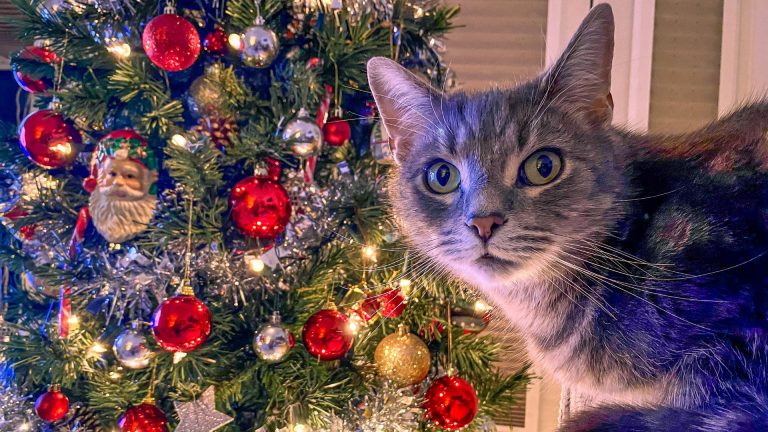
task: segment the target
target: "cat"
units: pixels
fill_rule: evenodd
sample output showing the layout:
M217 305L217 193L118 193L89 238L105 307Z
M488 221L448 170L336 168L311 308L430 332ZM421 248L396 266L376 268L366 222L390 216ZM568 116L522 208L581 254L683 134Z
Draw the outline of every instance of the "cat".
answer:
M642 135L611 126L613 102L610 92L614 21L611 7L602 3L591 10L558 61L540 76L509 90L495 89L477 93L441 94L390 59L374 58L368 62L368 81L395 152L396 166L391 172L390 198L393 212L409 245L433 263L483 292L522 334L533 362L567 387L601 402L580 412L560 427L565 431L768 431L768 101L756 101L693 133L670 136Z

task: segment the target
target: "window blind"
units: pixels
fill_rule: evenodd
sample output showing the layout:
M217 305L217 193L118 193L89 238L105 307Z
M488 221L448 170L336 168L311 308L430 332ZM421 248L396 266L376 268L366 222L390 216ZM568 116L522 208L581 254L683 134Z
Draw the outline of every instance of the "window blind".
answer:
M652 63L649 129L654 132L677 132L694 129L716 118L718 111L718 103L723 13L723 0L657 0L655 8L654 33Z
M455 22L460 26L446 35L447 52L444 57L448 65L456 72L458 87L464 89L484 89L494 84L509 85L531 78L542 71L544 62L548 0L449 0L448 4L459 4L462 9Z

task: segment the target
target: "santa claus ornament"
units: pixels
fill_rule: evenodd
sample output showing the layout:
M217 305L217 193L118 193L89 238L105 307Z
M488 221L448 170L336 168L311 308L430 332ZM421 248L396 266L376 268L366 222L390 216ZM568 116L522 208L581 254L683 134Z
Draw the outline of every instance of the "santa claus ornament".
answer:
M102 139L93 154L91 165L91 174L83 183L84 189L90 193L89 206L82 211L76 227L74 241L81 242L88 220L92 221L95 228L110 243L119 243L127 241L144 231L151 220L156 206L156 183L158 176L158 160L153 149L149 147L147 141L134 131L127 129L110 132Z

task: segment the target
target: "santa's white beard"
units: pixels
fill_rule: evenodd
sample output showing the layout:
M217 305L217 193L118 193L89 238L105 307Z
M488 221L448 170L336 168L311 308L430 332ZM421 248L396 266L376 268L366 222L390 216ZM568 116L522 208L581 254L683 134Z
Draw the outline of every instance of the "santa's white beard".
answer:
M129 240L145 230L147 226L152 219L157 200L155 196L148 194L139 199L132 198L127 200L118 198L112 195L105 194L102 187L97 187L90 196L89 209L93 224L98 232L108 241L112 243L119 243Z

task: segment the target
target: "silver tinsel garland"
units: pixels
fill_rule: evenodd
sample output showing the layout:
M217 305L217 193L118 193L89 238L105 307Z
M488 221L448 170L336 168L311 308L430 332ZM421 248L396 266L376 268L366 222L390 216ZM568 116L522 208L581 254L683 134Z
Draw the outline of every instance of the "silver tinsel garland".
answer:
M34 403L29 397L21 394L15 386L0 386L0 432L40 431L41 424L34 410Z

